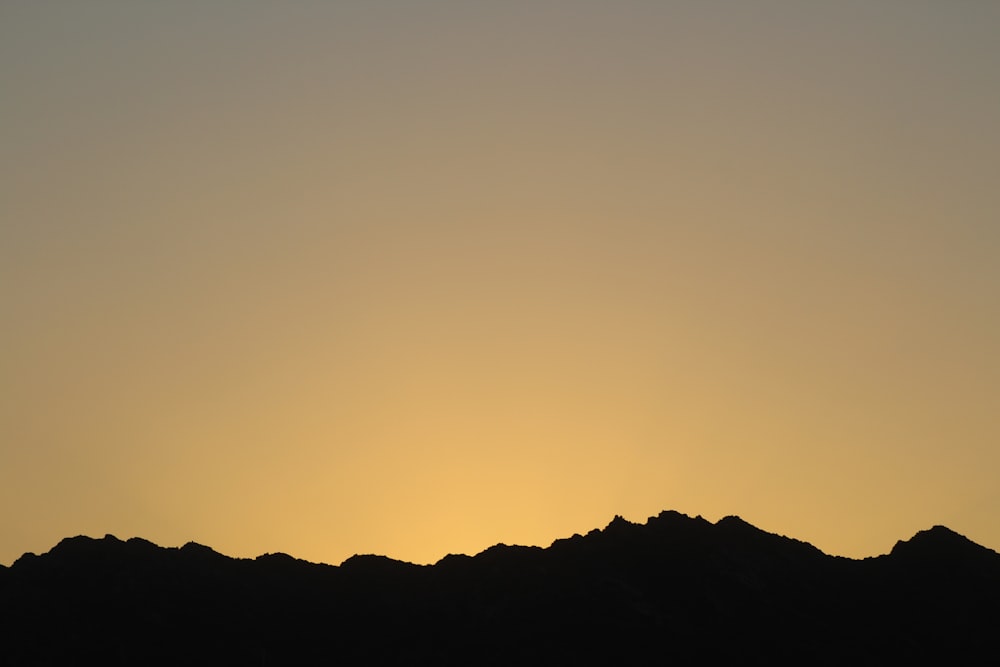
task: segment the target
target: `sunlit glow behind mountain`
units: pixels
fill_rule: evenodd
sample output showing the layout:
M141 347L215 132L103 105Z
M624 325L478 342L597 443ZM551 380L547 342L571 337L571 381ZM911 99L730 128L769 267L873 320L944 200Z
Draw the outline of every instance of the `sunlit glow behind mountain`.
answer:
M5 103L0 125L0 563L73 534L142 535L165 545L195 540L236 556L283 550L314 561L337 562L358 551L429 563L449 552L476 552L498 540L532 545L589 528L618 513L637 520L668 506L714 519L731 513L845 556L885 553L897 536L939 522L998 547L1000 355L1000 191L995 184L1000 147L1000 4L899 2L874 3L703 2L405 3L19 3L0 10L0 73Z

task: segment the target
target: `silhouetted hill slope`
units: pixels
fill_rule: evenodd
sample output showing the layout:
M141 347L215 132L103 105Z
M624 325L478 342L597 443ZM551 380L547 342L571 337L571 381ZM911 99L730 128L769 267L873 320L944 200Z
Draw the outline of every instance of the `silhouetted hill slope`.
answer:
M1000 555L940 526L898 543L890 554L860 561L828 556L806 543L762 531L734 516L715 523L665 511L641 525L617 517L604 529L555 541L549 548L496 545L475 556L450 555L428 567L371 555L351 557L339 567L310 563L279 553L234 560L192 542L180 548L162 548L142 539L69 537L42 556L27 554L0 572L0 665L131 664L255 665L389 663L501 664L522 663L621 663L684 664L727 661L756 664L892 664L918 658L968 664L994 660L1000 616Z

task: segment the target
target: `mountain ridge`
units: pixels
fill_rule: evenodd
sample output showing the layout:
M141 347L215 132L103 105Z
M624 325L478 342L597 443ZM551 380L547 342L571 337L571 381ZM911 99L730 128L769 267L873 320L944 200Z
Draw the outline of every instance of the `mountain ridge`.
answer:
M0 573L0 627L9 649L0 653L0 666L71 663L95 655L106 664L312 664L332 661L384 663L505 664L637 662L666 649L674 662L737 660L750 663L883 664L930 656L955 663L987 655L1000 619L1000 555L946 528L936 526L897 543L890 553L858 560L826 554L809 543L762 530L733 515L716 522L667 510L636 524L616 515L604 528L555 540L547 547L496 544L473 555L449 554L426 566L371 554L357 554L336 565L308 562L280 552L235 559L192 541L180 547L160 547L142 538L68 537L43 555L26 554Z
M474 558L496 547L513 547L533 549L548 549L557 544L583 537L589 537L609 531L648 526L652 523L683 520L690 522L702 522L708 526L752 534L757 533L781 538L811 548L828 557L856 561L887 557L902 550L906 551L912 542L925 546L932 542L947 542L954 547L973 548L977 551L1000 554L943 525L936 525L918 532L908 539L898 540L888 552L859 558L829 554L809 542L785 535L764 530L736 515L725 515L713 523L699 515L693 517L673 510L666 510L647 518L646 523L632 522L619 515L615 515L604 528L594 528L585 535L575 534L571 536L554 539L548 547L533 545L507 544L502 542L491 545L474 554L454 553L446 554L433 563L421 564L395 558L386 554L356 553L338 564L302 559L283 552L266 552L252 557L239 557L223 554L210 547L191 540L180 546L163 546L138 536L122 539L110 533L98 538L82 534L63 538L46 553L25 552L8 567L0 563L0 569L9 569L22 559L42 556L71 549L74 544L94 543L113 544L139 544L160 549L201 551L236 560L252 560L272 556L285 556L301 562L332 567L338 567L357 558L374 557L383 558L399 563L421 567L432 567L446 559L457 557Z

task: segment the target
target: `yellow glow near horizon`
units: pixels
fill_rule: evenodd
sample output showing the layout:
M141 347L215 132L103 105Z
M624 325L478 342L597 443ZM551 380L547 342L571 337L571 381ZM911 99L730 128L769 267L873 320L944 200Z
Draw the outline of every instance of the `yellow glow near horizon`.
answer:
M74 534L140 536L168 546L194 540L236 557L276 551L334 564L359 551L424 563L502 542L538 544L603 525L617 513L637 522L666 508L714 519L730 513L840 555L871 556L938 522L998 549L1000 356L1000 198L996 186L1000 8L847 2L819 9L779 0L763 3L508 3L485 9L456 2L322 4L222 2L206 7L47 4L6 8L0 26L0 77L6 91L0 157L0 526L0 564Z

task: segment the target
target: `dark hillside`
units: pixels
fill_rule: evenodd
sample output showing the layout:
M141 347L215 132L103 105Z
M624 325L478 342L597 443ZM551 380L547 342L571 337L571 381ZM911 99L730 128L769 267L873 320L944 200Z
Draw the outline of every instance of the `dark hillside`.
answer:
M898 543L888 555L858 561L828 556L806 543L762 531L734 516L715 523L667 511L640 525L616 517L605 529L556 541L548 548L496 545L475 556L449 555L433 566L417 566L381 556L354 556L338 567L308 563L280 553L234 560L193 542L180 548L162 548L142 539L69 537L43 556L28 554L0 572L1 665L134 664L255 665L393 663L500 664L525 663L606 663L681 664L728 661L756 664L894 664L919 657L973 664L996 654L996 628L1000 626L1000 555L940 526Z

